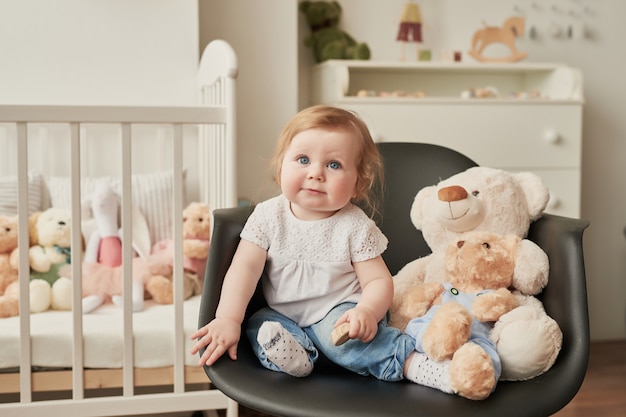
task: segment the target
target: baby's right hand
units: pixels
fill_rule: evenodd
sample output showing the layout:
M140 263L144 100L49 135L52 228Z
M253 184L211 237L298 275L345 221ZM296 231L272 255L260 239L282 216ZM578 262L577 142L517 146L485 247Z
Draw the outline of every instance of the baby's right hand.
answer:
M199 361L200 366L204 365L210 366L216 362L227 350L232 361L237 359L237 345L240 338L241 329L241 325L233 320L222 318L215 318L214 320L192 334L191 340L199 339L191 350L191 354L196 354L206 345L206 349L203 353Z

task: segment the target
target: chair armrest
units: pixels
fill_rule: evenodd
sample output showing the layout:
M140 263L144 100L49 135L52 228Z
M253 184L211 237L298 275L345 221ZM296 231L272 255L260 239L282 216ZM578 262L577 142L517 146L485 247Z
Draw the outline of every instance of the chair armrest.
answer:
M221 292L222 284L240 240L239 236L247 219L252 211L253 207L239 207L235 208L221 209L213 211L213 229L210 248L206 267L204 284L200 308L198 327L202 327L214 318Z
M550 371L542 376L548 379L557 374L560 378L559 396L565 398L575 395L583 381L588 361L590 338L586 282L582 239L584 230L588 227L589 221L546 214L532 224L529 230L528 238L540 246L548 255L550 266L548 285L538 297L542 302L548 315L558 323L563 333L563 344L558 358Z

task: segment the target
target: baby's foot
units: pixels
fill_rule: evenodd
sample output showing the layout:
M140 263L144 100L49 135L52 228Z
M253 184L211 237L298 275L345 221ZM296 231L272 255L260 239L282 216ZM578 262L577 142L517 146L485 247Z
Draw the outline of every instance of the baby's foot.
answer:
M257 340L266 355L267 359L279 367L284 372L292 376L299 377L303 377L308 375L312 372L313 366L306 351L281 324L277 322L267 321L262 324L257 335Z
M450 360L442 361L435 361L429 358L423 353L416 352L410 356L412 358L405 376L405 378L415 383L437 389L447 393L455 393L451 386L449 367L450 367Z

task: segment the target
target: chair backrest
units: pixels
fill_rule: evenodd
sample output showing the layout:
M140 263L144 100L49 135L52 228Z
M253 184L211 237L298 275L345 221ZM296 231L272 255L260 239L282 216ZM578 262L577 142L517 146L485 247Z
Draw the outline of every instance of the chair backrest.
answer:
M404 265L418 258L430 254L430 249L423 239L421 231L416 230L410 219L410 210L415 196L419 190L427 186L434 185L443 179L477 165L474 161L454 150L437 145L422 143L404 143L391 142L378 144L385 165L384 192L381 207L382 219L378 223L382 231L389 239L389 245L383 256L392 274L396 274Z

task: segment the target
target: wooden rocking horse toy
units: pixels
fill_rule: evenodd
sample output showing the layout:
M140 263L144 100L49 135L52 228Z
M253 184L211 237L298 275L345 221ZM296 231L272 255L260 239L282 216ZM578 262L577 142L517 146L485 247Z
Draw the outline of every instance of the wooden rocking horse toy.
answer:
M527 57L528 53L519 52L515 45L516 38L524 34L525 26L524 18L515 16L507 18L501 27L486 26L476 31L472 38L472 49L467 53L479 62L514 62L519 61ZM496 43L503 43L510 49L511 55L503 57L487 57L482 54L485 48L489 45Z

